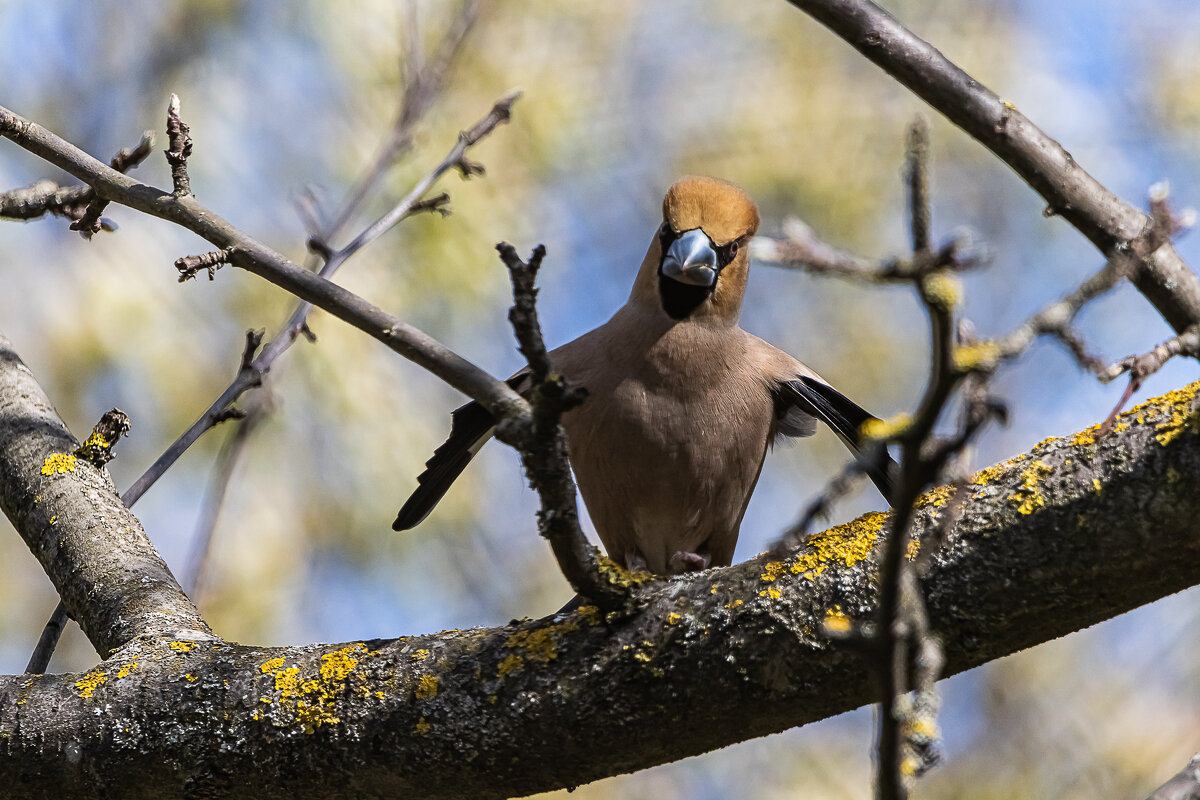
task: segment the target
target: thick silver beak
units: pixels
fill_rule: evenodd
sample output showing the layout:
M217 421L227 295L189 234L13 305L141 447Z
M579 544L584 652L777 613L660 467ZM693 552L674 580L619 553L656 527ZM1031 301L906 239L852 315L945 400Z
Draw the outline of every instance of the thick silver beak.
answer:
M704 287L711 287L715 285L719 271L717 255L708 237L699 228L681 234L670 246L663 260L661 270L663 275L685 284Z

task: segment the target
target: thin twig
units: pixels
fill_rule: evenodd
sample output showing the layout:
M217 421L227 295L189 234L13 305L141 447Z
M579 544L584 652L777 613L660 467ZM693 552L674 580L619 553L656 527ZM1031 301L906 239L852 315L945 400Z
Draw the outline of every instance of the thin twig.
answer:
M460 53L464 42L478 20L483 4L478 0L469 0L462 5L442 39L433 57L426 61L423 55L418 25L412 23L407 26L411 35L405 53L407 60L404 71L404 89L394 121L386 139L362 178L349 193L342 207L320 236L323 241L329 241L340 232L387 173L388 168L412 147L414 127L441 92L452 65Z
M821 240L811 228L800 219L793 217L784 221L783 240L760 236L751 241L752 255L756 262L769 266L875 283L910 283L915 278L928 273L942 271L961 272L985 266L991 258L986 249L976 247L966 232L947 242L936 250L923 249L908 259L894 258L875 261L843 251Z
M216 527L232 477L244 453L250 436L266 418L266 405L256 403L251 411L242 415L242 420L222 445L216 460L193 537L190 554L184 574L183 585L186 593L198 606L206 586L210 549Z
M416 184L409 194L347 245L335 254L336 259L343 261L380 236L413 212L413 208L435 182L446 172L457 168L465 176L483 174L482 166L465 158L467 151L497 127L511 119L511 107L521 95L521 91L513 91L496 102L486 116L469 129L460 133L456 144L442 162Z
M187 168L187 160L192 152L192 143L189 126L184 123L180 116L180 101L178 95L172 93L169 102L167 124L169 147L165 152L171 171L174 196L192 195Z
M0 106L0 134L24 148L92 185L100 194L142 212L174 222L200 235L218 248L234 247L233 266L248 270L334 315L378 340L402 356L422 366L458 390L480 402L498 418L520 417L528 413L528 404L507 385L456 354L420 330L379 309L354 293L302 268L198 203L192 195L176 196L141 183L110 168L44 128Z
M197 255L190 255L179 258L173 263L180 274L178 279L181 283L193 278L202 270L206 270L210 281L214 280L216 270L229 263L233 252L231 247L216 251L212 251Z
M1178 333L1200 320L1200 279L1186 264L1168 240L1152 247L1151 220L1144 212L1117 197L1094 178L1061 145L1037 127L1010 102L1005 101L949 60L944 54L906 28L896 18L869 0L788 0L793 5L812 16L998 156L1048 202L1048 208L1079 230L1107 257L1126 252L1137 258L1138 268L1129 276L1138 289Z
M497 249L510 274L514 301L509 317L522 354L526 357L532 379L531 399L532 423L524 428L502 423L497 427L497 437L519 450L526 473L541 502L538 518L539 531L550 543L561 570L575 591L604 610L616 610L628 601L628 592L616 584L602 579L596 549L589 544L579 525L576 489L569 466L565 436L559 423L562 413L584 401L587 391L569 385L561 374L554 372L543 341L536 308L536 276L546 252L544 246L538 245L527 262L522 260L510 244L499 243Z
M0 193L0 218L28 220L51 214L72 220L71 229L80 231L86 238L101 230L115 230L115 224L100 217L108 201L97 199L94 192L89 186L61 187L51 180L41 180L28 187ZM152 151L154 136L153 131L146 131L135 148L123 148L114 155L110 162L111 167L119 172L127 172L141 163Z

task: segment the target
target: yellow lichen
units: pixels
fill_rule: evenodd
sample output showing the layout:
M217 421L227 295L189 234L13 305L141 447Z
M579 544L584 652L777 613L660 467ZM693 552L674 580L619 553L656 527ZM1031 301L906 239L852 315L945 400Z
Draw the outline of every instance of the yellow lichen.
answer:
M341 681L347 677L358 664L358 660L350 656L349 652L358 649L352 646L323 655L320 671L321 680L325 682Z
M860 425L859 432L865 438L880 440L893 438L902 434L913 422L910 414L902 413L885 420L869 418Z
M1031 514L1038 508L1044 507L1045 502L1040 483L1041 479L1053 471L1051 467L1040 460L1031 463L1022 473L1022 481L1018 490L1007 499L1018 504L1017 511L1022 514Z
M782 561L770 561L764 564L762 575L760 573L760 580L767 582L772 582L778 579L784 572L785 566Z
M839 605L835 605L826 611L823 622L823 626L828 632L835 633L845 633L850 631L852 624L850 618L844 613Z
M1092 484L1094 491L1098 494L1100 494L1102 490L1102 485L1099 479L1093 477Z
M972 475L970 480L971 484L978 485L987 485L1008 474L1014 467L1017 462L1017 458L1007 461L992 465L977 472Z
M936 718L930 714L916 714L906 720L904 726L905 738L932 741L938 738L940 733Z
M667 625L674 625L678 623L682 618L680 614L676 612L670 612L667 617Z
M920 548L920 540L913 538L909 540L906 550L906 558L910 560L914 559L918 555Z
M269 660L260 665L259 669L262 674L265 674L276 670L283 666L285 660L281 657L277 657Z
M806 540L805 548L793 558L788 570L792 573L813 580L832 564L842 564L847 567L853 566L868 556L876 542L887 516L884 512L871 512L854 520L813 535Z
M172 641L168 643L169 647L177 652L186 653L190 651L196 647L196 643L188 641Z
M116 678L121 679L126 677L133 672L132 671L138 667L138 661L131 661L120 668L116 675Z
M961 294L961 283L956 277L945 272L936 272L925 276L921 283L922 293L927 301L941 309L949 311L960 302Z
M107 681L107 675L99 669L86 674L74 684L81 698L90 699L95 691Z
M952 362L956 371L962 373L980 370L987 371L995 368L1000 356L1000 347L993 341L982 341L972 344L953 347Z
M111 447L110 443L98 430L93 430L91 434L80 449L94 448L103 450Z
M190 683L195 683L198 679L198 677L190 673L188 673L183 676Z
M438 690L438 676L426 674L419 677L415 694L416 701L424 701L436 697Z
M602 577L611 584L616 586L631 587L641 585L653 580L654 576L647 572L642 571L630 572L616 562L606 556L601 555L597 560L598 569Z
M759 596L764 597L768 597L769 599L776 600L781 598L782 594L780 590L774 587L771 587L767 589L759 592Z
M594 625L600 621L600 610L596 605L581 605L577 610L578 615L584 619L587 624Z
M1190 407L1200 383L1194 383L1187 386L1167 393L1135 408L1129 413L1154 414L1151 418L1156 420L1155 428L1156 432L1155 439L1160 446L1166 446L1184 432L1200 433L1200 415L1193 413ZM1164 400L1166 405L1163 409Z
M945 506L954 493L954 487L950 485L941 485L933 488L927 491L918 497L914 503L914 508L934 507L937 508Z
M419 660L425 660L429 658L430 653L429 649L422 648L411 654L411 658Z
M513 653L502 660L498 666L497 673L498 677L503 678L510 674L522 670L524 665L524 660L520 655Z
M76 467L76 456L63 453L54 453L47 457L41 469L41 473L46 476L69 473L74 471Z
M729 609L735 608L743 605L744 601L739 598L728 603L724 605L724 608Z
M431 727L422 715L419 719L414 728L414 732L418 735L427 735Z
M345 680L352 674L360 661L351 654L372 654L363 643L353 643L343 648L323 655L317 677L301 680L299 666L283 667L283 658L272 659L259 666L263 674L274 673L274 687L278 695L277 701L282 708L294 704L296 721L300 723L306 733L312 733L322 725L340 722L340 718L333 713L336 708L338 696L343 693Z
M563 621L551 624L532 630L520 630L510 635L506 643L507 648L521 649L525 651L525 657L531 660L546 663L556 658L558 654L557 645L559 640L565 633L578 630L580 626L572 617Z

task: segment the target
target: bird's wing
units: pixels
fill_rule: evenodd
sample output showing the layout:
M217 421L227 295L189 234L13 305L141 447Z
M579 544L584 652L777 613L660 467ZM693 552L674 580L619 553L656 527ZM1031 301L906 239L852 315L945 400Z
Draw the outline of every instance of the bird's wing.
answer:
M892 501L895 477L898 466L884 449L870 464L871 454L863 452L860 428L863 423L875 417L818 378L802 375L789 380L781 381L775 388L776 408L779 434L785 436L807 436L813 433L813 418L820 420L830 427L863 464L866 472L888 502Z
M437 448L425 465L426 469L418 476L418 487L404 504L392 526L395 531L404 531L413 528L425 519L474 457L493 435L495 427L494 416L477 402L472 401L453 411L451 431L447 440ZM523 370L508 380L508 384L517 391L524 391L528 375Z

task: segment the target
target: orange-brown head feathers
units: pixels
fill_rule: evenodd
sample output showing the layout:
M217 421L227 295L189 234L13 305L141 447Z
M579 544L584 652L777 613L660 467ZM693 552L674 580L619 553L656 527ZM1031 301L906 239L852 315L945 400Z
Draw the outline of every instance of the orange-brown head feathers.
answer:
M663 220L678 232L700 228L718 245L724 245L741 237L749 238L756 232L759 222L756 206L746 193L734 184L712 177L685 176L669 188L663 201Z
M651 245L633 288L631 300L658 306L672 319L704 319L730 324L737 321L748 275L748 242L757 229L759 221L756 206L741 189L728 182L713 178L688 176L671 185L663 201L663 223Z

